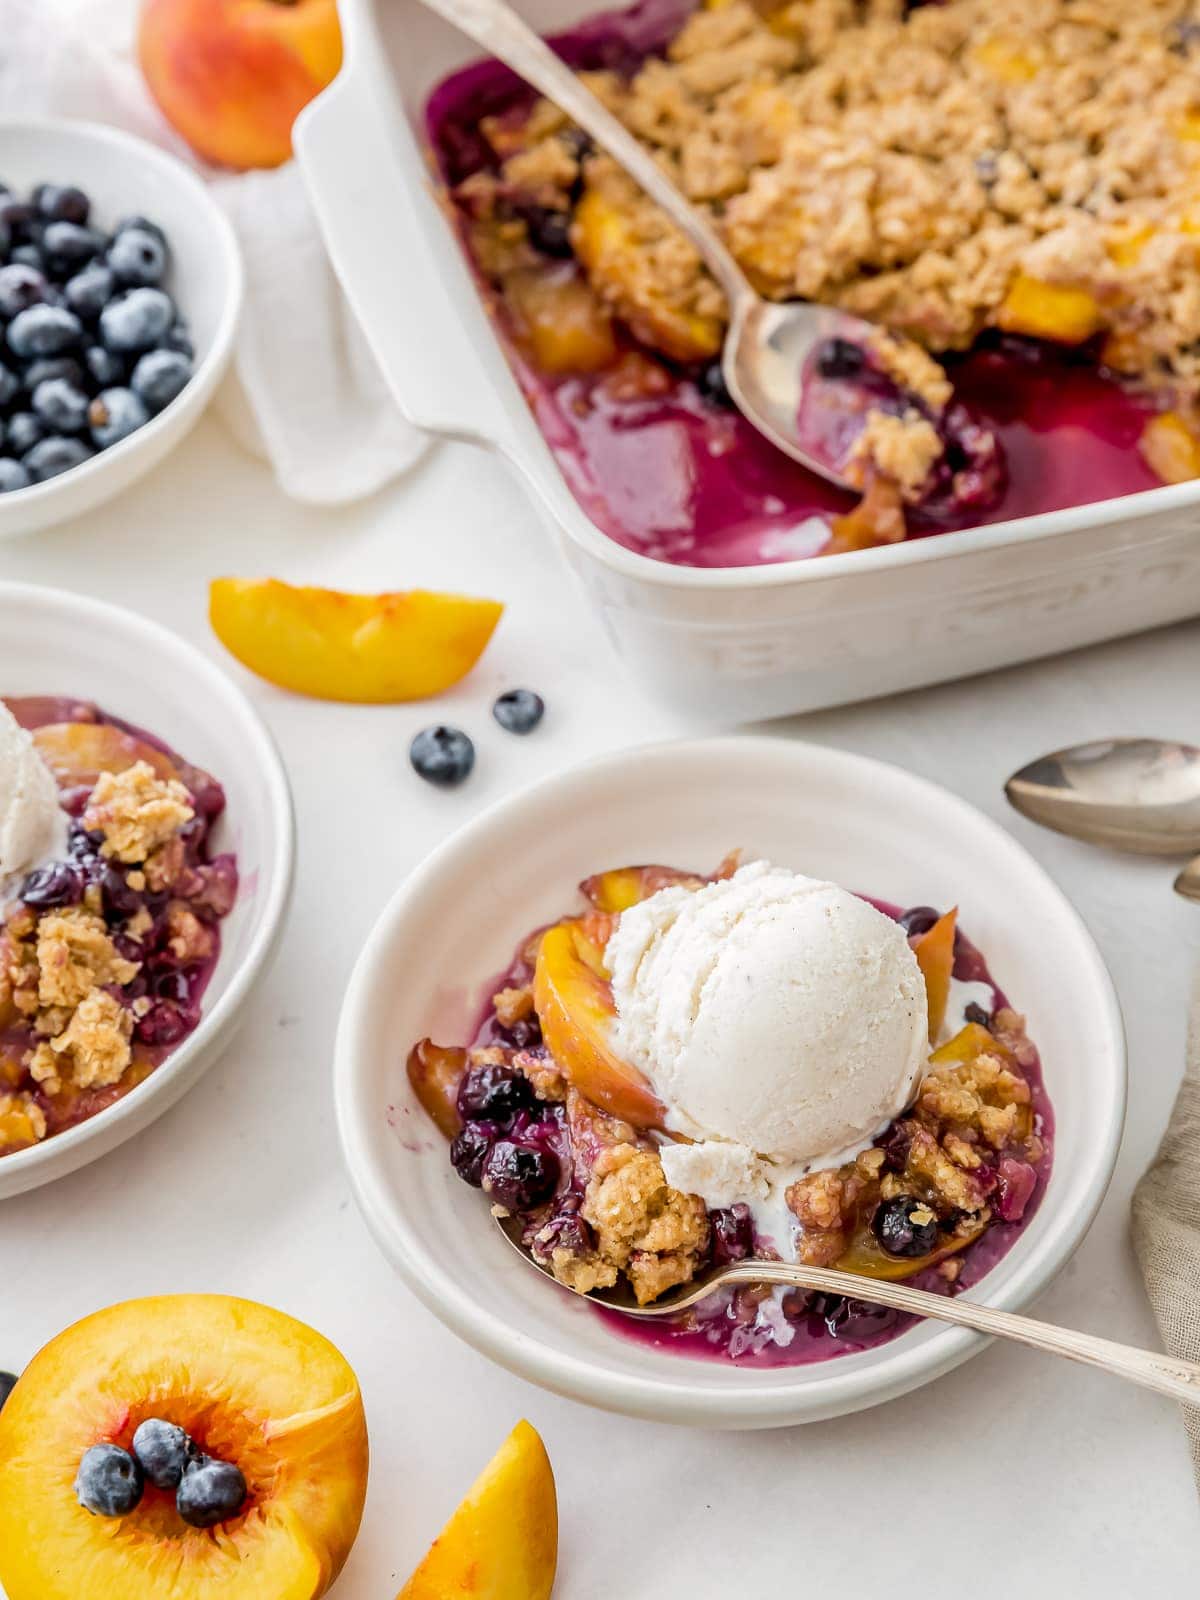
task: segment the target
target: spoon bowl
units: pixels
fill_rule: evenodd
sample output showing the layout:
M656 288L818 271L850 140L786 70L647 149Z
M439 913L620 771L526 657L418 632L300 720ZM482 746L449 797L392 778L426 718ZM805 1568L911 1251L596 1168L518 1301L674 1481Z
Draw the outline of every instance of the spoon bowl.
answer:
M1126 738L1091 742L1063 749L1034 761L1014 774L1004 788L1008 799L1018 812L1039 824L1082 841L1132 853L1179 858L1200 851L1200 748L1179 742L1141 738Z

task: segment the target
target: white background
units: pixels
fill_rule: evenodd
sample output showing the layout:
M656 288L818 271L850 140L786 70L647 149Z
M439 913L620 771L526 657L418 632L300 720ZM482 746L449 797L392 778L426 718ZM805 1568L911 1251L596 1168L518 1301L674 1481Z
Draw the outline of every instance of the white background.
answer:
M313 1323L343 1348L362 1380L374 1461L364 1529L335 1593L338 1600L383 1600L397 1589L494 1447L522 1414L541 1430L556 1468L563 1522L558 1600L631 1600L773 1592L833 1596L994 1598L1194 1593L1200 1556L1196 1495L1179 1418L1167 1402L1050 1358L994 1347L936 1384L875 1411L805 1428L738 1436L690 1432L593 1413L511 1378L448 1334L394 1279L357 1218L339 1162L330 1097L330 1060L341 991L364 936L392 888L433 844L486 803L587 754L704 727L653 706L627 677L505 469L465 447L441 447L399 487L349 510L314 511L289 502L213 419L135 491L81 523L0 548L0 575L82 590L159 617L237 673L278 737L294 784L300 837L298 888L281 955L234 1046L190 1096L140 1137L70 1178L0 1206L0 1367L18 1368L66 1323L127 1295L188 1290L226 1291L264 1300ZM1000 784L1014 766L1062 743L1126 732L1200 739L1196 624L986 678L772 726L779 736L818 740L892 760L950 787L1011 827L1075 899L1111 965L1127 1016L1131 1060L1131 1114L1109 1199L1080 1251L1036 1309L1045 1317L1137 1343L1156 1339L1128 1242L1128 1197L1163 1128L1181 1071L1186 1001L1200 945L1200 911L1171 895L1169 866L1106 857L1036 830L1007 811ZM509 609L480 669L435 707L348 708L294 699L252 679L226 658L206 627L206 580L228 572L368 588L431 585L503 598ZM417 727L445 718L476 734L480 760L470 784L450 795L426 789L407 769L406 744ZM521 742L490 724L491 697L514 684L540 689L551 707L541 731Z

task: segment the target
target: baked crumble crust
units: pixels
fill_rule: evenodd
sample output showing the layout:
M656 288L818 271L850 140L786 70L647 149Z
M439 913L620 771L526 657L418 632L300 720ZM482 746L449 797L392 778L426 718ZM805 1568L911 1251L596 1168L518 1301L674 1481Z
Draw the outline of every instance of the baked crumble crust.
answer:
M77 1006L98 986L129 983L137 974L140 964L125 959L118 952L101 917L82 908L70 907L42 916L37 924L36 955L38 971L37 995L40 1006Z
M622 1143L603 1150L597 1158L584 1197L582 1215L595 1231L597 1253L602 1260L627 1275L640 1304L649 1302L674 1285L690 1281L708 1246L708 1224L705 1204L696 1196L683 1194L667 1185L660 1158L654 1151Z
M192 819L194 812L187 789L178 780L158 778L147 761L139 761L120 773L104 772L98 778L82 816L83 827L103 834L102 854L126 863L145 863L155 850L167 844L184 824Z
M134 1018L131 1013L104 989L94 989L77 1007L64 1031L56 1037L37 1046L29 1063L30 1075L49 1093L58 1093L64 1079L78 1088L108 1086L118 1082L132 1059L131 1038Z

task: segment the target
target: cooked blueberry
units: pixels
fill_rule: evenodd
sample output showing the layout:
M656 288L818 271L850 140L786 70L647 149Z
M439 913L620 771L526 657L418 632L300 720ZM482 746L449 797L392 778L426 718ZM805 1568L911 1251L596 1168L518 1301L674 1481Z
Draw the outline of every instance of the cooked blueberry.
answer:
M162 1490L177 1489L188 1464L197 1452L188 1434L181 1427L159 1418L149 1418L140 1424L133 1435L132 1452L148 1481L155 1487Z
M540 253L556 258L569 258L572 254L570 235L571 218L568 211L532 205L522 209L530 241Z
M42 303L33 305L17 314L8 326L8 344L13 353L23 359L56 355L76 344L82 332L82 325L74 313L64 308Z
M0 1371L0 1409L2 1409L17 1382L17 1376L7 1371Z
M244 1476L236 1464L201 1455L187 1465L177 1491L176 1502L178 1512L183 1521L192 1527L210 1528L235 1516L245 1501L247 1490Z
M136 1022L134 1032L138 1041L154 1047L166 1047L176 1044L195 1028L199 1016L191 1009L166 1001L159 1001L153 1005L149 1011Z
M84 1452L74 1482L75 1494L81 1506L91 1514L113 1518L126 1515L136 1507L142 1498L143 1480L141 1468L129 1452L112 1443L100 1443Z
M39 384L50 379L64 378L81 388L84 382L84 371L80 363L72 356L61 355L41 358L32 362L24 369L23 380L26 391L31 394Z
M66 862L56 862L37 869L27 875L20 886L19 897L24 903L39 909L77 903L82 898L83 882L78 870Z
M141 287L131 289L108 304L101 313L99 323L101 341L110 351L129 352L149 349L158 343L174 321L174 308L169 296L159 289Z
M558 1160L552 1152L544 1149L533 1149L502 1138L493 1144L483 1164L481 1186L490 1199L509 1210L525 1210L536 1206L549 1198L557 1183L560 1169Z
M83 390L65 378L52 378L40 382L33 391L32 400L33 410L50 429L60 433L74 433L82 429L89 417L89 401Z
M471 739L460 730L444 725L436 725L423 730L414 737L410 746L410 763L419 776L440 787L452 787L464 781L473 769L475 752Z
M86 861L98 858L100 847L104 841L104 835L97 831L90 831L83 828L81 824L74 823L68 837L68 852L72 859Z
M498 724L508 731L518 734L527 734L537 727L546 711L543 699L535 692L524 689L515 689L507 692L498 697L492 708L493 715Z
M859 1300L830 1296L822 1317L828 1331L834 1338L864 1340L876 1337L894 1324L898 1315L895 1310Z
M117 232L108 248L105 259L115 278L124 285L147 286L157 284L161 279L167 266L167 251L160 235L151 232L145 227L131 224Z
M104 246L104 236L89 228L67 221L52 221L45 227L41 240L41 249L50 275L55 278L67 278L94 259Z
M37 483L56 476L77 466L91 457L95 453L78 439L58 436L49 436L36 444L23 458L23 464Z
M704 399L717 406L730 407L733 403L725 378L721 360L716 360L703 367L696 378L697 388Z
M91 345L84 351L84 364L92 380L102 388L106 388L124 384L126 376L126 363L122 357L106 349L101 345Z
M520 1018L513 1023L497 1028L497 1035L512 1048L523 1050L532 1048L541 1043L542 1035L540 1023L536 1013L531 1013L528 1017Z
M965 1008L964 1015L967 1022L974 1023L986 1028L990 1026L991 1020L991 1014L983 1007L974 1002L969 1002Z
M108 267L98 262L93 262L68 280L63 289L68 307L83 319L90 320L97 318L105 305L113 296L115 285L114 277Z
M27 411L15 412L8 420L6 427L6 446L16 458L25 455L45 434L45 427L34 413Z
M591 1227L579 1213L580 1198L574 1194L563 1198L560 1206L545 1224L540 1227L533 1242L533 1252L540 1260L552 1260L555 1251L563 1250L576 1255L588 1254L596 1245Z
M449 1154L452 1166L462 1180L474 1187L480 1187L484 1163L491 1149L496 1132L476 1123L468 1123L452 1141Z
M9 457L0 457L0 494L28 487L33 481L28 471L22 463Z
M99 448L104 449L114 445L145 424L149 417L146 407L138 395L128 388L115 387L104 390L93 400L87 410L87 418L93 440Z
M899 920L901 925L910 936L921 935L928 931L940 918L941 913L929 906L917 906L904 911Z
M123 873L113 866L104 866L99 879L103 909L108 917L121 918L134 915L142 905L142 899L138 892L130 888Z
M938 1240L937 1216L926 1202L912 1195L900 1195L881 1203L876 1209L871 1224L874 1234L885 1251L894 1256L905 1257L919 1257L927 1254L935 1248Z
M754 1233L752 1217L749 1206L743 1203L738 1203L730 1207L718 1209L710 1213L711 1242L713 1263L720 1266L747 1258L754 1253Z
M816 370L823 377L830 379L846 379L857 377L862 371L865 364L865 354L861 346L841 337L833 337L820 346L815 357Z
M79 225L87 224L91 205L86 194L77 187L44 183L36 186L32 197L34 205L42 216L51 221L62 221Z
M459 1089L457 1102L460 1115L466 1120L508 1121L521 1109L532 1104L535 1097L528 1079L521 1073L509 1067L496 1064L473 1068L464 1075Z
M44 300L48 285L44 274L35 267L22 264L18 261L13 261L0 268L0 317L8 320Z
M156 996L173 1002L178 1005L186 1004L191 994L191 981L186 973L176 970L158 974L153 981L153 989Z
M8 367L0 362L0 408L8 405L21 389L21 381Z
M131 387L150 410L156 413L168 405L184 388L192 376L192 362L190 357L181 352L168 349L158 349L146 353L138 359L131 378Z

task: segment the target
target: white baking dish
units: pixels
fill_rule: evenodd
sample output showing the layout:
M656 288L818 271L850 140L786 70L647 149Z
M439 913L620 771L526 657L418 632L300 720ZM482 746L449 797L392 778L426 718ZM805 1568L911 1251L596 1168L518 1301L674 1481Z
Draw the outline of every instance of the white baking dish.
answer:
M424 150L422 108L435 83L478 52L414 0L341 0L347 52L342 73L299 120L295 146L336 269L403 411L420 427L497 450L517 468L597 606L620 653L646 688L679 705L730 719L761 717L827 706L961 676L1170 622L1200 612L1200 482L1162 488L1111 501L864 552L753 568L691 569L644 558L619 546L597 528L571 494L521 395L450 224L439 207ZM601 7L603 0L516 0L517 8L539 28L560 30Z

